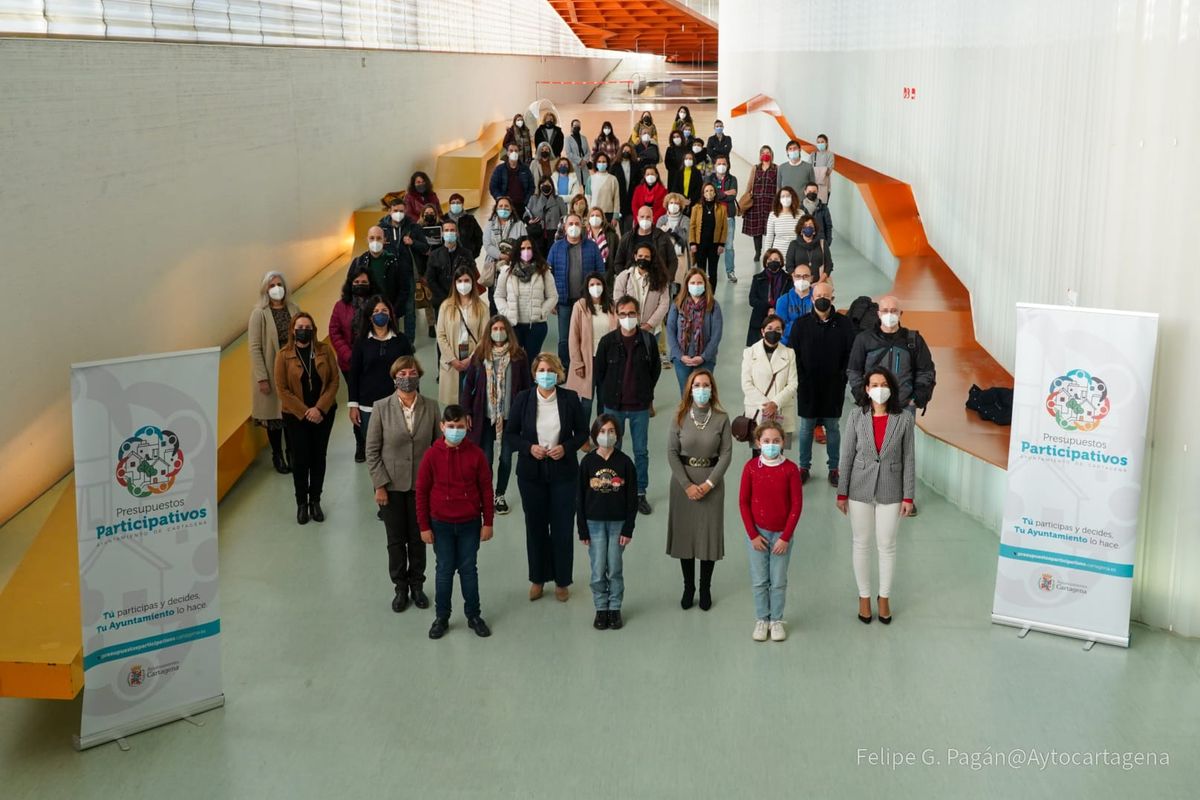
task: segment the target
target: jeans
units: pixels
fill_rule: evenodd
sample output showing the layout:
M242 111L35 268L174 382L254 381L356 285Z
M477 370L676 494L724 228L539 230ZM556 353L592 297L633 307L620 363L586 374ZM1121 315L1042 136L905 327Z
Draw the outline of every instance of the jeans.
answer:
M700 369L707 369L711 371L715 370L715 362L704 362L700 365L695 367L685 365L679 360L674 360L673 365L679 384L681 393L683 391L687 380L693 371Z
M420 589L425 581L426 557L426 545L421 541L416 516L415 491L400 492L388 490L388 504L382 507L382 516L386 533L389 574L396 590Z
M495 493L497 497L504 495L510 478L512 462L512 449L507 437L501 437L498 468L493 473L496 477ZM496 443L495 428L491 420L484 420L483 425L481 447L490 469L493 463Z
M624 547L619 544L620 534L623 527L623 521L605 521L587 520L590 542L588 549L591 567L591 587L596 611L620 610L622 603L624 587L623 572L623 555Z
M524 323L514 325L514 331L518 343L526 353L531 364L535 357L540 353L548 331L548 322Z
M558 356L565 369L569 371L570 367L568 341L573 302L565 304L560 302L557 308L557 321L559 338L558 345ZM531 363L536 354L529 354Z
M530 583L540 585L552 581L560 588L568 587L572 582L574 543L575 501L576 481L572 479L559 481L527 480L518 476L518 484L525 516L527 552Z
M466 617L470 619L480 616L480 606L477 563L477 555L481 540L481 520L462 523L449 523L431 520L434 537L434 550L436 559L435 578L435 610L437 618L446 619L450 617L454 574L458 573Z
M733 274L735 270L734 257L734 244L736 225L736 217L730 215L727 220L727 237L724 254L725 262L725 268L727 275Z
M762 551L756 550L747 538L750 574L755 606L756 620L782 621L785 604L787 584L787 572L793 545L789 545L788 550L782 555L774 555L770 549L782 538L782 533L766 531L756 526L756 530L767 541L767 549Z
M814 430L817 425L824 425L827 439L826 443L827 465L830 470L838 469L840 454L840 418L812 418L800 417L797 434L798 448L798 464L800 468L807 469L811 467Z
M624 439L627 420L629 425L633 445L635 466L637 471L638 491L639 496L644 496L647 492L649 481L649 467L648 444L649 410L633 411L620 411L607 407L603 410L614 417L620 425L620 437Z

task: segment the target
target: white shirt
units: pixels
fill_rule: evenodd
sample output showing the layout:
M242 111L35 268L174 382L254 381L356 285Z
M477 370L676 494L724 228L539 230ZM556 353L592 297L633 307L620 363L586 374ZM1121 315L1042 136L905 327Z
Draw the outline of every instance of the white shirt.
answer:
M414 396L413 402L410 406L405 404L403 398L400 398L400 403L406 426L411 434L412 433L415 419L415 411L416 397Z
M561 428L558 410L556 392L551 393L548 398L542 396L541 392L535 388L534 393L537 399L536 426L539 445L548 449L558 445Z
M608 314L597 304L593 304L595 313L590 315L592 328L593 340L593 358L598 350L599 343L602 337L611 331L610 323Z

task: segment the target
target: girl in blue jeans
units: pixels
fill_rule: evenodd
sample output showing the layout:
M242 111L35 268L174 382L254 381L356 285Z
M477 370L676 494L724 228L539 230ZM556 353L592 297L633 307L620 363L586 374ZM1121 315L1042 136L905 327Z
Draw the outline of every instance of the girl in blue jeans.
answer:
M750 572L756 610L756 621L752 638L756 641L784 641L787 635L782 618L786 598L787 572L790 556L790 544L802 510L802 486L798 466L783 456L784 433L781 425L773 420L759 424L755 432L755 445L762 455L751 458L744 469L739 498L740 511L748 537Z
M596 447L581 460L576 506L580 541L588 547L591 566L591 584L596 611L593 627L599 630L620 629L623 624L620 612L624 589L622 557L624 549L631 540L638 511L637 474L633 461L619 449L619 424L613 416L602 413L593 424L589 433Z

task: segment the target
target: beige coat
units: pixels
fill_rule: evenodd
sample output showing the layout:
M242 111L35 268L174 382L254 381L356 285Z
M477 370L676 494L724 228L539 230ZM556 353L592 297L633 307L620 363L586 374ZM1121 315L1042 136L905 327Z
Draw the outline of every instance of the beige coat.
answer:
M367 465L375 488L384 488L389 491L406 492L414 490L417 468L422 457L440 434L438 404L431 399L418 394L414 403L414 422L411 431L407 425L399 397L394 393L375 403L366 434L365 447Z
M486 301L478 301L463 311L456 294L440 308L435 332L437 344L440 349L438 402L444 406L458 404L460 399L460 373L450 363L458 358L458 344L461 319L465 319L469 333L467 340L468 355L473 352L485 335L489 313Z
M773 356L769 360L761 340L743 350L741 384L744 397L744 416L751 418L760 413L762 406L768 401L777 403L782 418L781 423L786 433L795 432L797 412L796 399L798 377L794 351L782 344L778 346ZM770 384L774 375L774 385Z
M279 350L278 337L270 307L259 305L252 309L248 324L248 342L250 353L252 407L251 418L261 420L282 420L282 405L275 385L274 368ZM290 316L294 318L301 309L289 300L286 305ZM270 393L264 395L259 389L259 382L264 380L270 384Z
M656 334L662 326L668 312L670 304L669 283L662 291L649 290L645 299L641 306L639 317L641 323L649 325ZM624 295L636 296L633 286L632 274L637 268L632 266L620 273L615 279L613 294L614 302Z
M590 399L593 394L594 369L593 364L595 345L592 326L591 299L589 295L577 301L573 307L570 321L568 342L570 363L565 387L577 393L581 399ZM618 326L616 313L608 312L609 331L616 330ZM579 375L576 371L579 366L584 366L584 375Z

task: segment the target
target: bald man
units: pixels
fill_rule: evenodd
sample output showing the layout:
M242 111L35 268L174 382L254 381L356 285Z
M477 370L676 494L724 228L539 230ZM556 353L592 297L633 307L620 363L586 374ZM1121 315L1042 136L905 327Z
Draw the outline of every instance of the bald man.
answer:
M859 333L851 351L847 374L852 393L859 402L865 395L864 379L867 371L876 367L884 367L893 373L898 383L901 405L912 414L916 408L924 409L931 399L936 381L935 368L929 348L919 332L902 327L900 322L903 312L899 299L891 294L878 300L879 321L873 328Z
M380 290L385 299L392 305L393 309L403 309L406 298L405 286L402 280L399 263L394 253L386 247L386 235L382 227L375 225L368 230L367 239L368 249L352 261L348 274L353 274L356 267L362 267L370 273L373 282Z

